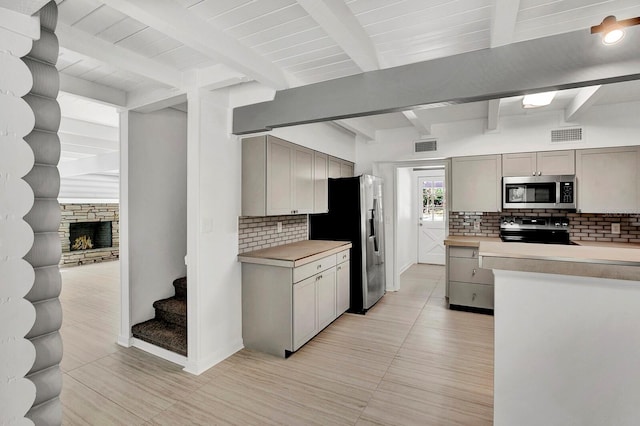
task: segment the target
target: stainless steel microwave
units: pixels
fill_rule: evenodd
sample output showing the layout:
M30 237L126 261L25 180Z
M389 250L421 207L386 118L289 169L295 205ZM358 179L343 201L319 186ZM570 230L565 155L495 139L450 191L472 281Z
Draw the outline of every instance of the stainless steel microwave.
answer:
M526 208L565 209L576 209L576 180L574 175L551 175L547 176L503 177L503 209Z

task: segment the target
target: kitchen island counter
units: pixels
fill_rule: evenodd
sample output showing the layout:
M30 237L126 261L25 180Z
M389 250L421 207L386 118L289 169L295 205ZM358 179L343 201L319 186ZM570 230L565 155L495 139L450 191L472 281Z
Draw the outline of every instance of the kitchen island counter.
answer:
M499 237L468 236L449 235L445 238L444 242L445 246L473 247L479 247L481 242L499 242L501 241Z
M481 267L487 269L516 271L615 279L630 280L636 281L640 280L640 244L624 243L578 242L579 245L564 245L482 241L479 246L479 262Z
M640 357L640 334L636 331L640 319L640 251L637 244L597 242L577 242L585 245L565 245L504 242L481 242L478 250L481 267L492 270L495 278L494 293L494 421L495 425L626 424L637 424L637 402L640 395L640 372L637 368L637 361Z

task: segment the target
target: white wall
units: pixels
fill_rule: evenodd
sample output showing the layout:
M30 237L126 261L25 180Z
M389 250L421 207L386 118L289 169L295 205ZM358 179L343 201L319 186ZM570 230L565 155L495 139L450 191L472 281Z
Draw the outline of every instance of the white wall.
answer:
M420 137L412 127L380 131L376 132L376 142L368 144L358 143L356 150L356 160L360 169L371 170L373 161L389 161L410 160L500 153L589 148L615 146L636 145L640 143L637 137L640 127L640 121L637 117L640 111L640 102L594 106L586 112L579 123L571 123L571 127L583 127L583 142L550 143L550 130L569 126L564 120L564 111L536 112L525 115L500 117L498 131L486 132L486 120L479 119L432 125L432 136L438 140L438 151L418 154L413 153L413 143Z
M174 295L173 280L186 274L184 259L187 249L187 170L187 117L185 113L172 109L166 109L146 114L128 112L128 203L129 219L128 228L131 325L154 317L153 301Z
M189 279L188 296L188 358L185 370L195 374L199 374L242 348L241 273L240 264L237 260L238 246L238 218L240 214L241 188L241 144L238 138L230 134L231 110L228 106L228 95L225 90L214 93L200 93L195 91L188 93L189 125L188 216L188 275Z
M396 216L397 224L397 258L399 273L401 273L411 265L417 262L417 217L416 213L417 198L416 177L411 168L401 168L397 170L397 187L396 191L397 201L397 212Z
M313 123L304 125L281 128L274 129L271 134L291 142L349 161L355 162L356 158L355 143L355 136L339 129L332 125L325 123Z

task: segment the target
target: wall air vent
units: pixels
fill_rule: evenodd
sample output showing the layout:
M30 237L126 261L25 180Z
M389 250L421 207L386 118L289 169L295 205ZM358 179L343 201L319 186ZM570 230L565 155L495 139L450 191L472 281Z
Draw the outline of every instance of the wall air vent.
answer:
M583 128L567 128L563 129L551 130L551 143L582 141L583 137Z
M432 151L436 151L437 149L437 140L435 139L432 139L428 140L422 140L415 142L414 151L416 153Z

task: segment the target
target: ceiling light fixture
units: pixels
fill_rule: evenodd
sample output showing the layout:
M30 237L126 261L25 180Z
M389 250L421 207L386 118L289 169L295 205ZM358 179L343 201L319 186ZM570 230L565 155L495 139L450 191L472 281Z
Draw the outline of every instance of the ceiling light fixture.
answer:
M547 92L525 95L522 101L522 108L535 108L545 106L550 104L555 96L557 92L552 90L551 92Z
M591 27L591 34L602 33L602 40L604 45L611 45L620 41L624 36L624 28L640 24L640 17L626 19L618 21L615 16L610 15L604 18L601 24Z

